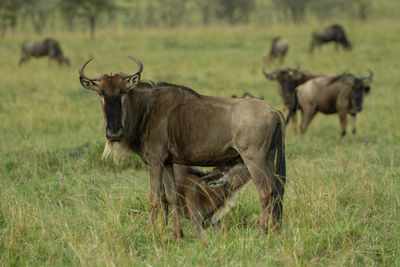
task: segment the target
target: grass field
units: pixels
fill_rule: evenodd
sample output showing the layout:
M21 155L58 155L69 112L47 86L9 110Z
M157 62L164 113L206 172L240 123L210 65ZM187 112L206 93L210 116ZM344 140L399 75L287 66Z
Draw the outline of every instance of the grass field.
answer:
M380 19L365 22L349 21L343 23L354 46L351 52L336 52L331 44L311 55L307 53L311 29L321 26L312 22L303 25L247 26L231 28L220 26L204 28L183 28L164 30L135 30L109 29L98 32L96 41L90 41L84 33L54 33L72 63L70 67L61 67L44 59L32 60L18 69L20 45L26 40L40 38L17 33L0 40L0 265L68 266L159 265L224 265L241 266L378 265L400 266L400 77L398 73L400 65L400 20ZM363 112L358 116L356 137L349 135L339 144L337 140L340 130L338 117L318 115L312 123L304 139L294 135L290 128L287 132L287 183L284 202L283 228L279 233L261 234L254 216L259 214L258 196L252 183L240 194L237 206L224 218L221 234L208 230L207 247L200 241L192 224L182 218L185 236L182 242L173 241L171 225L157 235L151 235L149 224L149 178L146 166L133 154L118 168L111 161L101 162L100 158L105 140L99 96L80 87L77 68L89 57L95 57L86 70L89 75L104 72L135 71L137 67L127 56L136 56L145 63L142 78L180 83L195 88L200 94L226 96L248 91L280 109L281 103L276 84L268 81L261 74L262 56L266 54L271 40L276 34L287 38L291 46L285 64L293 66L296 59L307 70L318 73L341 73L347 69L357 75L367 75L367 66L375 73L370 95L365 98ZM132 209L143 211L133 214Z

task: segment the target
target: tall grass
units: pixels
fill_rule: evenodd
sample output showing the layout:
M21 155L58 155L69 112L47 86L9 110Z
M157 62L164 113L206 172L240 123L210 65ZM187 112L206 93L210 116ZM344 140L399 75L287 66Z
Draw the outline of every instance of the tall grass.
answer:
M182 28L167 30L106 30L98 32L97 39L91 42L84 33L55 33L71 63L71 67L61 67L44 59L32 60L21 67L17 67L20 45L30 37L16 33L0 42L0 251L1 265L83 265L232 265L237 266L260 265L400 265L400 142L398 54L400 47L400 22L384 19L361 24L354 21L344 23L355 48L350 52L336 52L331 44L312 54L307 54L311 30L321 25L312 22L304 25L278 25L268 28L257 26L235 27ZM127 56L136 56L144 62L143 78L169 81L188 85L202 94L228 96L248 91L257 96L264 96L267 102L280 109L281 103L275 84L268 81L261 75L262 57L268 51L270 42L276 34L289 39L290 49L286 64L294 66L294 60L313 73L340 73L347 69L357 75L367 75L366 66L375 72L371 93L365 99L364 110L358 117L356 137L348 136L340 143L336 142L340 132L338 116L317 115L304 138L294 135L291 129L287 130L287 148L288 182L286 188L282 231L266 235L259 232L256 217L259 212L258 195L251 184L241 194L237 205L224 219L221 233L207 232L207 246L200 241L192 224L182 218L185 236L182 242L173 241L171 226L156 235L151 234L149 224L149 176L146 166L133 154L120 167L99 160L105 140L100 103L97 95L82 88L78 80L78 68L88 57L95 57L87 68L88 75L102 72L135 71L137 67Z

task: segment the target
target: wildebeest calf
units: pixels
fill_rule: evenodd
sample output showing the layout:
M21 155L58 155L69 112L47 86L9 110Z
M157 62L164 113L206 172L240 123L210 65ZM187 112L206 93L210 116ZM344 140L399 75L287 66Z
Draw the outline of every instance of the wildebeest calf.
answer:
M347 50L351 50L352 46L350 42L348 40L342 26L338 24L334 24L326 28L318 30L315 30L312 34L312 39L310 49L310 53L314 52L313 51L315 46L320 46L325 43L331 42L335 42L335 46L337 50L340 43L343 47L343 48Z
M43 57L47 56L50 60L52 59L57 61L61 65L63 64L70 65L69 59L64 56L58 41L51 38L46 38L45 40L39 41L34 41L28 42L23 45L21 49L21 57L19 62L19 66L20 65L28 60L32 57Z
M250 179L250 172L241 160L230 164L225 165L221 167L213 169L211 173L207 175L196 168L182 165L175 164L174 167L176 190L178 197L178 206L180 214L190 219L195 225L201 236L203 237L205 228L211 225L218 226L221 218L225 215L234 204L237 196L238 191L246 185ZM164 184L169 177L164 176L163 180ZM166 192L168 202L168 195L173 192Z
M342 129L341 138L346 134L347 120L347 114L352 115L352 131L354 135L356 131L355 121L356 119L356 114L362 110L363 96L370 91L370 84L372 81L373 72L369 70L370 74L369 77L364 77L358 78L352 74L346 73L336 76L321 76L310 80L296 88L296 94L295 101L286 119L286 124L298 107L302 112L302 119L300 127L301 133L304 134L311 121L317 112L321 112L325 114L329 114L338 113Z

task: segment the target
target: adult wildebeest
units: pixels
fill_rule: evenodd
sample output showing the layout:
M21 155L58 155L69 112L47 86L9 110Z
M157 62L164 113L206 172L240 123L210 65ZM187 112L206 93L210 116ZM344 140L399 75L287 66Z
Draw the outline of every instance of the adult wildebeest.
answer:
M58 42L51 38L47 38L42 41L34 41L28 42L23 45L21 49L21 57L19 62L19 66L20 65L28 60L32 57L41 57L48 56L50 60L53 59L57 61L61 65L63 64L70 65L69 59L63 55L63 53Z
M373 72L369 70L370 74L369 77L363 77L359 78L350 73L346 73L336 76L321 76L310 80L296 88L295 101L287 117L286 122L287 124L290 118L297 108L300 108L302 112L302 119L300 127L301 133L304 134L311 121L317 112L321 112L325 114L329 114L338 113L342 129L341 138L346 134L347 118L347 114L352 115L352 131L354 135L356 131L355 121L356 119L356 114L362 110L363 96L370 91L370 83L372 82Z
M288 41L280 37L275 37L272 42L269 54L267 58L266 58L268 62L270 62L277 58L279 58L281 63L282 63L285 56L286 55L289 48L289 44Z
M348 40L342 26L338 24L334 24L324 29L315 30L312 34L312 39L310 49L310 53L312 53L314 49L315 46L320 46L325 43L330 42L335 42L335 46L337 50L340 43L343 47L343 48L347 50L351 50L352 46L350 42Z
M290 109L293 104L295 92L295 88L301 84L311 79L319 76L320 75L310 73L304 70L300 70L300 65L296 63L296 67L295 69L288 67L284 69L278 68L271 72L266 72L266 64L264 64L262 71L265 76L268 80L275 81L278 83L278 89L283 101L283 110L285 111ZM296 113L292 118L292 122L293 128L296 134Z
M173 168L173 163L191 166L218 166L240 156L244 162L258 191L261 206L260 219L260 227L265 231L269 225L273 227L279 224L282 211L282 201L286 176L285 149L285 128L283 115L269 105L257 99L239 99L205 96L201 95L189 88L182 86L161 86L150 90L141 88L140 76L144 65L138 60L132 57L139 66L139 72L128 74L119 72L111 76L104 74L91 78L85 76L84 69L91 59L85 62L79 69L80 81L84 88L98 92L101 97L106 126L106 138L112 142L117 142L135 152L149 165L150 175L150 187L151 221L154 226L161 203L163 174L170 178L168 183L164 184L167 200L171 203L174 226L174 236L179 238L183 235L176 206L177 202Z

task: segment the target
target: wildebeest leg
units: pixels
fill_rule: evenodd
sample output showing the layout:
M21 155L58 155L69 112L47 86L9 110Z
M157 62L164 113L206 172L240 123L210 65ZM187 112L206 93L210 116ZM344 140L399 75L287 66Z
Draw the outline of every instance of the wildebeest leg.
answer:
M339 112L339 115L341 127L341 134L340 139L344 137L346 135L347 121L347 114L344 112Z
M152 226L154 231L156 229L156 225L157 217L159 211L161 207L163 185L162 187L162 166L161 164L157 162L151 163L149 161L150 173L150 199L151 213L150 217Z
M316 111L315 107L303 107L302 114L302 119L300 127L301 134L303 135L306 131L309 125L316 113Z
M353 133L353 136L356 132L356 114L352 114L351 117L352 135Z
M260 224L259 226L261 231L267 231L268 229L270 215L272 214L272 189L274 185L272 182L274 178L271 169L272 166L266 166L266 157L265 155L245 153L249 155L241 155L242 158L249 171L254 184L257 190L259 195L260 207Z
M183 234L179 218L178 208L177 205L178 200L177 199L177 195L175 186L175 182L173 170L173 166L172 164L168 164L164 166L163 175L163 183L165 191L166 196L168 201L171 206L173 220L174 230L173 230L175 238L179 238L183 237Z
M195 226L199 234L201 239L204 240L205 236L205 231L202 225L203 219L199 211L195 210L192 206L189 206L188 209L189 215L191 220Z
M292 122L292 127L294 131L295 135L297 135L297 118L296 109L292 114L291 118Z

